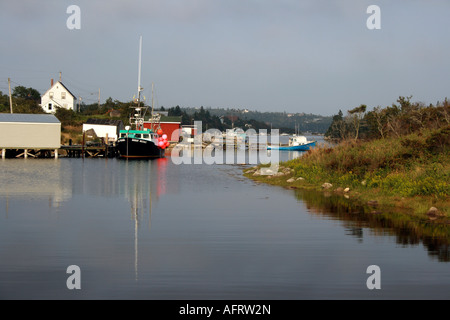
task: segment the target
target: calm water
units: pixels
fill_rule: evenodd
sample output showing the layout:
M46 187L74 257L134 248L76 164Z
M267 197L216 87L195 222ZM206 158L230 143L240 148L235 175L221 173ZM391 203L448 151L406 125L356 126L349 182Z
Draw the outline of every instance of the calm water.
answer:
M450 268L448 243L439 239L422 239L409 230L398 230L393 226L385 226L348 209L345 203L340 205L323 196L254 183L242 176L243 165L174 165L170 157L151 161L128 161L117 159L7 159L0 162L0 299L350 299L450 299ZM81 290L68 290L66 268L75 264L81 268ZM365 284L369 276L366 272L369 265L378 265L381 270L381 290L369 290ZM284 158L298 155L283 153Z

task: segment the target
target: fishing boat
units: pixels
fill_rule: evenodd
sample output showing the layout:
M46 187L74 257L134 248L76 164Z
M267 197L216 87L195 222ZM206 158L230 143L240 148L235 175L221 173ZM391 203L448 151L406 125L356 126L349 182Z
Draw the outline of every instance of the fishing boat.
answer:
M141 92L143 89L140 84L141 72L141 61L142 37L140 37L139 65L138 86L138 90L137 99L134 100L135 106L132 106L133 111L130 117L130 126L125 127L125 130L120 130L117 145L120 158L140 159L151 158L160 158L165 156L165 149L169 144L167 137L160 128L159 115L155 116L153 114L153 101L152 104L152 114L150 120L151 128L144 128L144 118L148 108L143 104L141 104ZM153 95L153 84L152 86L152 97Z
M267 149L270 150L278 150L297 151L305 151L309 150L316 145L316 141L308 141L306 137L297 135L289 136L289 140L288 145L268 145Z
M306 137L298 134L298 128L296 123L295 125L295 133L291 136L289 137L288 144L286 145L268 145L267 148L269 150L277 150L298 151L305 151L309 150L316 145L316 141L308 141Z

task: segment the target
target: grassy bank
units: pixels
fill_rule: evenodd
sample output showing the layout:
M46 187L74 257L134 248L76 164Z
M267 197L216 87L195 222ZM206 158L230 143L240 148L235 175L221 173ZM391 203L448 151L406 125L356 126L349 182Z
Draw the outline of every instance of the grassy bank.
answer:
M300 188L321 190L336 193L346 197L356 199L364 203L371 203L379 206L404 209L411 215L423 219L450 224L450 126L436 130L428 130L420 133L363 142L351 140L344 141L332 148L322 146L309 151L301 157L281 164L279 173L272 175L259 175L257 168L248 169L244 172L245 176L259 181L291 188ZM430 212L430 207L434 207L438 210Z

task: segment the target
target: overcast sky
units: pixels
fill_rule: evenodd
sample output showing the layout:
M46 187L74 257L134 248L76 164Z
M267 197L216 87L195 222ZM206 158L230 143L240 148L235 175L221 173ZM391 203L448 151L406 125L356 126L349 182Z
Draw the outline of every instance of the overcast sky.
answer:
M42 95L49 87L51 78L58 79L61 70L63 83L86 103L97 102L99 88L102 103L107 97L127 102L137 93L139 36L143 36L142 71L141 84L148 102L151 97L151 83L155 84L155 99L157 106L248 108L252 110L298 112L331 115L365 104L370 108L391 105L400 96L413 96L412 100L433 104L448 96L450 69L450 0L399 1L331 0L176 0L125 1L25 0L12 1L0 0L0 90L6 93L8 76L17 85L36 88ZM378 5L381 10L381 30L369 30L365 22L372 15L366 12L369 5ZM70 5L79 5L81 29L69 29L66 24L71 15L65 12Z

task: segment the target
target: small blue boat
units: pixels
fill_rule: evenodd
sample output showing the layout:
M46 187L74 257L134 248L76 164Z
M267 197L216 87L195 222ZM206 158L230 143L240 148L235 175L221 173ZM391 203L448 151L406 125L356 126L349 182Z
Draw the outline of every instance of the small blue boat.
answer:
M294 135L289 138L289 144L287 145L268 145L267 148L269 150L277 150L296 151L305 151L309 150L316 145L316 141L307 141L306 137Z

